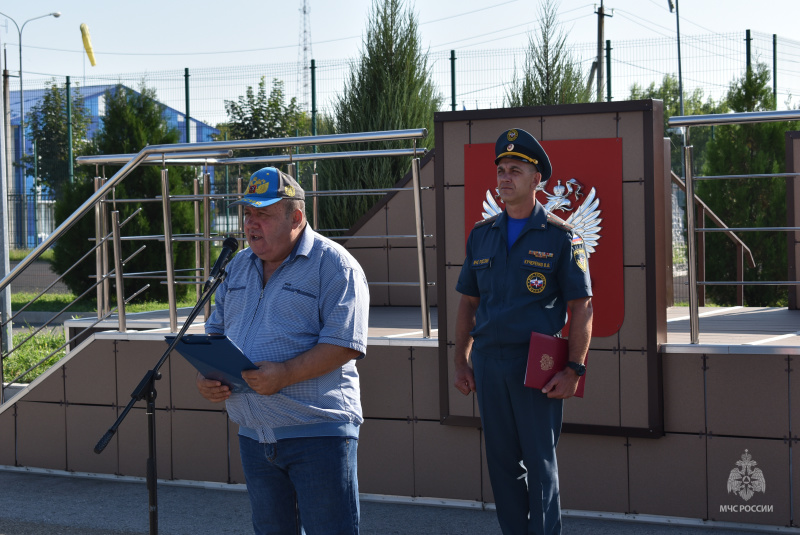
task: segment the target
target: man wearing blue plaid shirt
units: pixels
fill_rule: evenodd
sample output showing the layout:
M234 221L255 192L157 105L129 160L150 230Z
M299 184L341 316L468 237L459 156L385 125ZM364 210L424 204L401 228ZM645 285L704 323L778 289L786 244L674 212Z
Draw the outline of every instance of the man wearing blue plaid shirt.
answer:
M232 394L227 386L199 375L196 382L201 395L212 402L226 401L229 417L239 425L240 450L251 503L254 531L258 534L358 534L359 512L356 453L359 425L363 422L358 375L354 361L366 354L369 299L366 278L359 264L344 248L314 232L307 223L304 211L304 192L293 178L270 166L253 174L244 197L230 206L244 205L245 218L244 230L250 247L237 254L227 267L228 275L216 292L216 307L206 324L206 332L228 335L259 368L241 373L254 393Z

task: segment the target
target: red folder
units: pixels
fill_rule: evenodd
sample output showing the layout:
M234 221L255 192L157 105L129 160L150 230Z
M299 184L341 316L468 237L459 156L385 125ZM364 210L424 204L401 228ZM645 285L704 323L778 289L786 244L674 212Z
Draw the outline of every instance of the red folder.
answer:
M542 390L555 374L565 368L568 360L568 340L535 332L532 332L530 341L525 379L525 386ZM579 380L575 396L583 398L584 393L585 373Z

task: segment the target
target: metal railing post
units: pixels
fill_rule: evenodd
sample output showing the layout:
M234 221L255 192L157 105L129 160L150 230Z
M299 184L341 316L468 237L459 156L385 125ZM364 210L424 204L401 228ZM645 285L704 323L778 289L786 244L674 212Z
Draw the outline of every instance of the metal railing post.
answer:
M706 235L702 232L696 233L697 275L696 279L699 284L696 289L698 298L698 307L704 307L706 304L706 288L703 284L706 280ZM694 208L696 216L695 223L696 227L705 225L705 220L706 210L704 206L695 204Z
M420 177L420 159L415 157L412 161L412 169L413 189L415 213L416 233L417 253L419 277L420 301L422 320L423 338L431 338L431 327L430 314L427 297L427 279L423 222L421 198Z
M742 244L736 244L736 260L737 278L737 282L743 283L744 267L744 254ZM744 284L740 284L736 286L737 302L737 306L744 306Z
M312 227L314 231L318 230L319 219L319 200L317 195L315 194L312 199ZM315 171L312 175L312 191L315 193L318 191L318 175ZM316 164L313 165L316 169Z
M124 295L123 263L121 247L121 241L119 211L111 211L112 224L115 270L117 305L118 319L118 328L120 332L126 332L125 300Z
M177 332L177 308L175 294L175 277L172 235L170 198L168 169L165 166L161 171L162 193L164 228L167 284L170 328L170 332Z
M244 232L244 217L243 208L241 205L237 205L237 213L239 225L239 231L242 235L244 241L248 240ZM240 176L237 179L237 194L241 196L243 191L244 185L244 179L242 178L240 172Z
M194 233L199 236L200 232L200 203L199 199L193 200L194 220ZM201 245L199 241L195 241L195 266L196 268L202 265L201 252ZM197 284L195 286L196 292L196 300L199 301L201 297L202 277L198 272L196 279ZM195 177L193 180L193 194L198 197L199 194L199 180Z
M100 244L104 236L102 232L101 209L102 203L98 203L94 205L95 215L95 231L96 244ZM102 248L98 247L95 252L96 266L96 281L100 282L103 275L103 257ZM97 305L97 314L99 320L103 315L103 305L104 301L103 294L104 289L103 284L98 284L96 289ZM94 178L94 189L96 193L100 188L101 178L98 176Z
M698 307L697 284L696 233L693 172L692 173L692 164L693 146L683 146L683 153L684 166L686 174L686 197L692 202L687 202L687 206L691 206L691 209L687 209L687 242L689 297L690 337L690 344L699 344L699 312Z
M204 242L203 275L205 281L210 277L210 254L211 244L210 237L211 211L210 188L210 173L205 172L203 176L203 223L204 227L203 232ZM209 299L204 306L204 315L206 321L211 313L211 304Z

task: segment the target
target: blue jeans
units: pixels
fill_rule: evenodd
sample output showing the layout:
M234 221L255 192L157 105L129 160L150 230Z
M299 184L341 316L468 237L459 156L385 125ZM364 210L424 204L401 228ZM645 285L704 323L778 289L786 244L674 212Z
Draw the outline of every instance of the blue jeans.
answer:
M357 439L342 437L323 437L284 439L276 443L262 443L239 435L241 458L251 503L254 532L258 535L294 535L300 533L311 535L357 535L359 531L359 507L357 473Z

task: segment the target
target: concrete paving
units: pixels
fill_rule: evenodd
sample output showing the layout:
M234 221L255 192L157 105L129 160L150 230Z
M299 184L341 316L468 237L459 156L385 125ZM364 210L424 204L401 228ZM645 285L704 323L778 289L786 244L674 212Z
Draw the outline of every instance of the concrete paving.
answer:
M0 471L0 535L128 535L149 533L148 492L144 482L98 479L20 471ZM251 534L249 502L245 491L160 484L158 488L158 533L166 535L231 534ZM361 535L501 535L494 512L489 510L389 503L361 500ZM565 516L563 535L711 535L752 533L756 530L734 530L720 526L708 527L671 525ZM780 532L799 533L791 528Z

